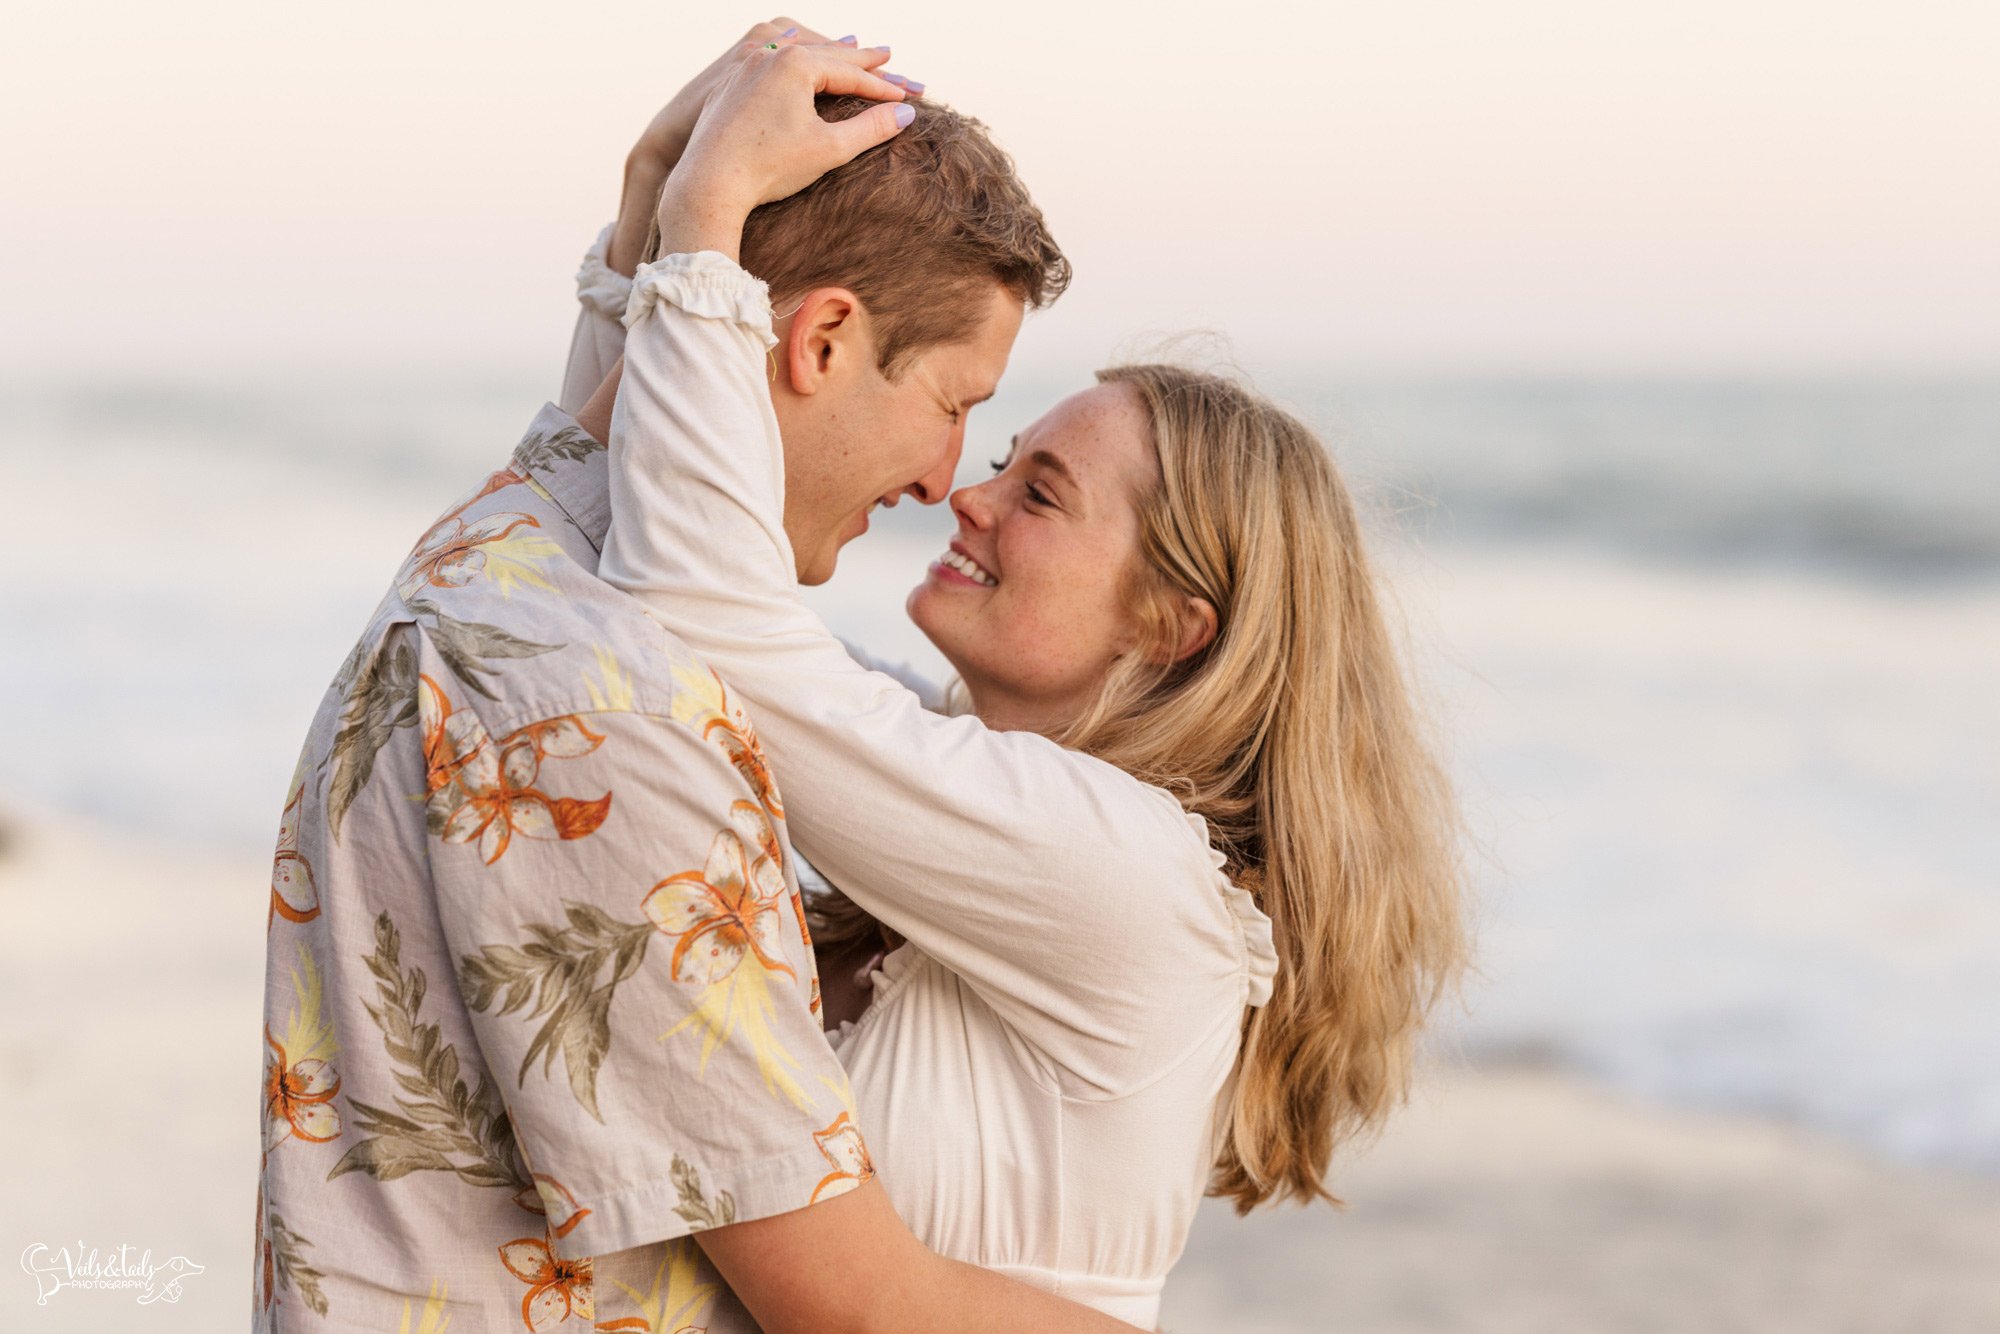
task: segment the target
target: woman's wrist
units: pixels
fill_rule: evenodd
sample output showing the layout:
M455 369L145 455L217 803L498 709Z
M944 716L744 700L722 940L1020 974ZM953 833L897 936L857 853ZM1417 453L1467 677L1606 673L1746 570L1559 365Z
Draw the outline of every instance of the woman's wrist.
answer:
M670 156L635 148L626 163L618 215L606 255L606 266L624 276L631 277L642 259L662 189L680 155L678 149Z
M657 216L660 235L659 255L714 251L739 264L743 225L757 201L730 190L724 182L700 173L682 171L669 176L660 195Z

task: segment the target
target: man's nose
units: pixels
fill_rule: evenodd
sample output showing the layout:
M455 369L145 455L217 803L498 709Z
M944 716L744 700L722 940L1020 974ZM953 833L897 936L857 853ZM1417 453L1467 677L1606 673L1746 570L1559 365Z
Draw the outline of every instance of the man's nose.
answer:
M929 471L906 488L905 492L923 504L929 505L937 503L949 496L962 450L962 436L955 432L951 443L941 454Z

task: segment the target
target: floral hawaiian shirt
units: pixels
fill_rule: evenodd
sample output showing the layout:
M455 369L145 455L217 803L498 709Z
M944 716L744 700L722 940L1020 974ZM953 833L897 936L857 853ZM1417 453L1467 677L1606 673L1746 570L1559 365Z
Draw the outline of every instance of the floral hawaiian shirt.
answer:
M796 1209L852 1188L872 1174L844 1074L820 1034L818 985L779 793L752 727L720 679L631 599L594 576L609 516L605 449L554 406L545 408L511 458L420 538L319 707L283 809L269 905L255 1307L259 1329L475 1334L516 1329L698 1331L731 1302L687 1234Z

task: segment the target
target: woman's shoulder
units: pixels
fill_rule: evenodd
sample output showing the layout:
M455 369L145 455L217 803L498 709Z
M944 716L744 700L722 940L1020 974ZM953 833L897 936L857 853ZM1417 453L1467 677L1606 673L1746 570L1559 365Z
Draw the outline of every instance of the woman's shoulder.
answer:
M1225 943L1240 962L1245 987L1244 1004L1259 1006L1270 1000L1278 965L1273 923L1258 903L1255 893L1228 873L1226 855L1216 847L1205 817L1182 808L1170 792L1154 789L1173 804L1189 844L1198 847L1205 873L1199 876L1201 896L1222 926Z

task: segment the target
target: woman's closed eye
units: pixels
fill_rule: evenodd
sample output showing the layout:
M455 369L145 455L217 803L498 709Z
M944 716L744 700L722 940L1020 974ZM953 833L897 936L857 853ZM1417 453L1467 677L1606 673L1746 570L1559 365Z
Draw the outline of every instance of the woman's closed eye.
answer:
M1048 494L1039 484L1030 482L1026 487L1026 493L1030 502L1039 506L1053 508L1057 507L1053 497ZM1011 460L992 460L989 466L996 475L1003 473L1011 464Z

